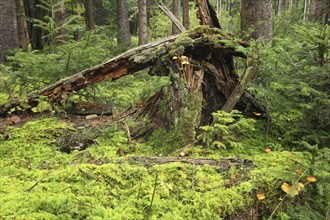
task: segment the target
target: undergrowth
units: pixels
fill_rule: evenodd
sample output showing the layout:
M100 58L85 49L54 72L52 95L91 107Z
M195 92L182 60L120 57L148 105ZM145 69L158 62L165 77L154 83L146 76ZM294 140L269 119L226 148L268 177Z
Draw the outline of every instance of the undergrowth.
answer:
M241 148L226 150L226 156L237 157L235 151L240 150L240 157L249 159L254 163L254 168L232 168L227 171L220 172L217 167L207 165L203 166L196 166L179 163L174 163L159 165L147 168L142 165L131 165L127 163L122 163L128 155L121 157L116 153L119 148L128 148L132 145L136 146L135 152L129 155L152 155L156 153L155 149L144 143L128 143L126 134L115 126L109 127L102 135L97 138L97 144L92 145L84 152L75 151L70 154L61 152L55 144L57 137L69 129L75 129L54 118L46 118L26 123L21 127L8 127L5 131L8 137L2 137L0 144L1 169L0 192L1 204L0 217L6 219L132 219L160 219L217 219L230 218L259 208L264 216L269 216L276 206L286 195L281 189L281 185L285 182L292 184L296 181L304 182L305 188L297 195L287 197L280 208L277 216L284 220L285 213L295 211L296 216L301 215L307 209L316 210L312 203L316 203L324 208L328 205L329 187L326 183L329 176L327 160L329 152L324 149L317 153L317 162L311 167L311 156L311 152L296 152L284 150L272 151L266 154L263 150L264 146L260 138L255 139L255 146L250 149L243 142L244 154ZM195 147L194 157L208 157L218 159L222 158L223 149L213 150L201 147ZM317 183L310 183L305 180L311 168L317 178ZM261 193L265 194L265 199L257 200L256 195ZM93 160L105 161L100 165L93 164ZM155 193L152 206L150 206L154 189ZM295 171L303 169L303 173ZM297 207L301 207L298 213Z

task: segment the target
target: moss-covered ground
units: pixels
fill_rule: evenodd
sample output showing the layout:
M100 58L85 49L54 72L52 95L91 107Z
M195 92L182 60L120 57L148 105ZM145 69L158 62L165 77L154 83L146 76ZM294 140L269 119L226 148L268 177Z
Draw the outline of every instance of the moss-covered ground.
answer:
M329 188L326 183L330 173L315 169L314 174L317 178L317 182L309 182L305 179L309 174L311 153L286 151L278 144L251 138L243 143L243 148L226 150L197 146L186 151L186 157L204 157L218 159L225 157L238 157L251 160L255 166L251 168L234 168L221 172L214 166L196 166L177 162L149 167L141 165L132 165L124 161L128 155L118 156L118 149L134 149L129 155L136 155L159 156L157 146L139 141L128 143L127 136L124 131L111 126L103 130L96 139L97 143L82 151L74 151L68 154L60 151L56 144L56 140L62 133L75 128L53 117L47 117L28 122L20 127L7 127L0 138L0 219L150 219L255 219L259 217L266 219L273 213L279 219L290 219L291 212L298 214L309 208L306 204L315 196L315 202L326 208L325 199L328 198ZM300 181L306 186L297 193L286 194L280 187L285 182L291 184ZM263 152L266 147L272 148L270 153ZM314 212L315 216L322 217L322 213ZM302 219L311 219L301 213ZM107 158L104 163L94 163ZM266 197L260 199L261 193ZM323 162L322 157L318 161ZM177 156L175 152L172 156Z

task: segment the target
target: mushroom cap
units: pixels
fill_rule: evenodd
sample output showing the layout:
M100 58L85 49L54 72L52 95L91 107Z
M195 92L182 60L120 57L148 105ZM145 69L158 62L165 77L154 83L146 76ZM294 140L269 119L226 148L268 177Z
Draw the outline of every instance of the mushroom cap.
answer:
M267 148L264 149L264 152L267 153L271 152L271 149L267 147Z
M281 189L286 193L288 193L290 191L291 187L288 183L284 182L281 186Z
M316 182L316 178L313 176L309 176L305 178L307 179L306 180L309 182Z
M258 194L256 195L258 200L261 200L265 199L265 194L261 193L262 194Z

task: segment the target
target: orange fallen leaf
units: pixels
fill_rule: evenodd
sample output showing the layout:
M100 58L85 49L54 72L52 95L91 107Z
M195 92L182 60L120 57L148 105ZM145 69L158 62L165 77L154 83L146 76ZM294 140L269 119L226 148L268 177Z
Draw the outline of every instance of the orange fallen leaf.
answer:
M258 194L256 195L258 200L262 200L265 199L265 194L261 193L263 194Z
M309 182L316 182L316 178L312 176L308 176L307 178L306 176L306 180Z
M301 169L297 169L296 168L295 173L301 173L303 171Z

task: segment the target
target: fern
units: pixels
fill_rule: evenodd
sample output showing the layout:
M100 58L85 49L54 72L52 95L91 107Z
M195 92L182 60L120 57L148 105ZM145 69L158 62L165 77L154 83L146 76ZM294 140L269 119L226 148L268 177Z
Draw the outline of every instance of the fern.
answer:
M225 149L228 148L242 148L242 143L240 142L240 138L243 134L248 136L254 129L254 120L245 118L243 116L238 110L234 110L229 113L223 112L225 111L220 111L212 113L215 122L214 125L208 126L204 126L200 127L201 133L198 137L209 147L213 147Z

